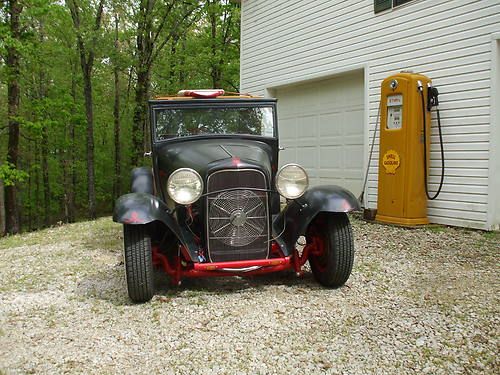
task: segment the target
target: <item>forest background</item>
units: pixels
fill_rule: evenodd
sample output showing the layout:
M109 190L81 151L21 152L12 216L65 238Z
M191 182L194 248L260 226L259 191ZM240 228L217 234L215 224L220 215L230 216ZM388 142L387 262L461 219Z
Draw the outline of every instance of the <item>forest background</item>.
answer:
M229 0L133 0L129 1L107 0L1 0L0 11L0 234L15 233L83 219L91 219L111 213L115 199L129 190L130 172L133 167L150 163L143 157L149 146L147 100L159 94L174 93L183 88L221 88L231 91L239 91L239 5Z

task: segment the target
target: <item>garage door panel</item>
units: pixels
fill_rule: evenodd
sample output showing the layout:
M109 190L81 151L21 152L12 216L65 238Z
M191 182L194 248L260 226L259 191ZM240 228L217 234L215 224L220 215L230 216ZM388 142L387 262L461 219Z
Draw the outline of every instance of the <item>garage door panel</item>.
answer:
M318 177L322 178L323 179L331 179L338 180L343 179L343 169L339 168L332 168L330 169L322 169L318 171Z
M353 135L351 136L344 136L342 139L342 143L347 146L360 145L362 146L363 145L363 141L364 139L362 135Z
M281 151L279 155L279 160L280 166L290 163L296 163L296 154L295 149L287 149L282 151Z
M303 154L305 152L309 152L309 153L313 152L315 156L315 160L318 160L318 152L317 148L318 146L316 141L314 140L305 140L301 142L301 144L297 149L297 155ZM314 167L318 167L317 163Z
M296 140L297 138L296 127L296 122L297 122L296 118L289 118L287 119L280 119L279 122L279 135L281 140L286 139L292 139Z
M318 129L317 122L318 124L318 117L319 116L316 115L312 116L306 116L298 118L298 120L297 133L299 137L317 137Z
M319 167L322 169L342 168L343 164L343 150L341 146L331 146L327 147L320 147L320 163Z
M362 171L358 169L344 169L342 173L342 178L349 180L359 180L359 173Z
M310 147L302 147L300 148L298 153L297 154L297 163L298 163L305 168L308 169L316 168L317 166L317 154L316 147L317 146L313 145Z
M280 146L284 147L287 151L288 150L293 148L294 149L301 145L300 144L297 140L298 139L290 139L292 138L285 139L281 138L279 144L280 142Z
M296 140L298 139L286 138L281 138L280 136L280 146L282 146L286 148L287 149L292 148L296 148L296 147L301 144Z
M311 180L319 180L319 175L321 171L315 168L310 168L306 171L308 172L309 181L311 184Z
M300 148L305 147L309 147L314 146L314 147L318 146L318 139L316 138L302 138L298 144L299 149Z
M343 183L342 179L329 178L329 177L327 178L320 178L319 180L321 185L343 185Z
M341 186L352 192L357 198L361 192L361 190L359 187L359 180L344 180L342 184L339 186Z
M318 180L320 184L331 185L335 185L340 186L347 189L357 196L360 193L357 180L353 180L342 178L331 178L326 177L317 179Z
M278 103L279 108L278 113L278 117L282 113L286 113L288 117L288 115L296 115L297 113L297 108L300 106L301 98L294 95L293 94L292 90L285 90L279 95L283 95L287 96L286 100L279 100Z
M316 139L318 138L317 131L317 127L313 126L312 125L308 130L306 126L300 126L297 133L298 133L299 140L300 139Z
M335 102L339 102L342 98L342 93L337 90L332 90L331 82L327 81L323 81L316 85L317 99L316 101L320 107L324 108L325 107L330 107L331 109L330 103Z
M362 109L357 109L355 110L351 110L344 113L344 117L342 125L343 130L343 134L348 135L354 135L354 134L358 135L360 131L360 127L362 129L363 120L364 114Z
M323 177L318 179L320 185L336 185L341 186L347 189L346 182L343 178L333 178Z
M296 162L296 158L297 148L293 142L280 142L280 147L284 148L280 151L279 156L279 161L280 165L283 165L284 161L287 160L287 162Z
M287 148L280 153L280 165L291 162L296 162L305 167L310 177L310 182L312 186L319 184L333 184L342 186L351 190L356 194L361 190L364 147L364 93L363 74L358 72L335 78L276 90L276 95L279 100L278 109L281 144Z
M343 148L344 167L348 169L353 169L360 170L363 163L363 146L359 145L357 146L348 146Z
M344 143L342 137L338 136L340 137L323 137L318 140L318 144L322 147L334 147L338 146L339 147L343 146Z
M346 144L353 144L354 142L358 144L362 144L364 139L364 138L363 134L358 134L353 133L351 134L344 134L342 137L344 141L343 143Z
M342 113L338 112L332 113L327 113L319 115L319 132L321 136L338 136L342 134L342 129L341 125L342 121Z

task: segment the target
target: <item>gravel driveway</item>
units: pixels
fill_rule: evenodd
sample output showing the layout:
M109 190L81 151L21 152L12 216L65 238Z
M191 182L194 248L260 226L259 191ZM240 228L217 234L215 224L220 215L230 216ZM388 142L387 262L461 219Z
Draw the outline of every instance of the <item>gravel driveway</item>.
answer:
M121 252L122 242L121 227L105 217L94 222L74 224L0 240L0 374L44 373L225 374L389 374L419 373L440 374L499 373L499 264L500 234L451 228L404 229L367 223L353 218L356 247L356 261L352 276L345 287L335 290L324 289L315 283L309 271L299 280L292 273L248 279L218 279L187 281L179 288L172 289L161 275L157 275L159 290L152 302L142 305L131 305L126 296Z

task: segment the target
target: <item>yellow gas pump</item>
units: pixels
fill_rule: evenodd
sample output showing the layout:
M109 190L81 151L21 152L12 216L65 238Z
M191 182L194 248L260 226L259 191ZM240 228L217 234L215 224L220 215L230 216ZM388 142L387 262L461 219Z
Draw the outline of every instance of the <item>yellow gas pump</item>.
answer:
M433 87L430 79L424 75L407 72L401 72L385 79L382 83L381 89L380 118L380 141L378 183L378 200L376 221L410 226L415 225L428 224L427 211L427 198L434 199L439 194L443 182L444 170L444 156L443 152L441 130L439 125L443 166L443 170L440 187L436 195L430 198L427 188L427 180L430 140L431 108L437 105L437 90Z

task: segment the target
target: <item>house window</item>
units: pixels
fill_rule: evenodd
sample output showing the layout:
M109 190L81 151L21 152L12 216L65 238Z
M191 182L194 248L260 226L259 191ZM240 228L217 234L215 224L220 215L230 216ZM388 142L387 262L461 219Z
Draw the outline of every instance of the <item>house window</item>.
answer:
M374 12L377 13L403 4L413 0L374 0Z

